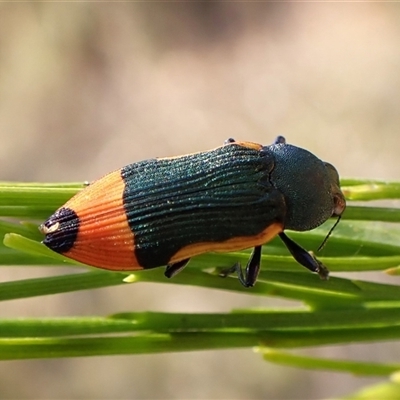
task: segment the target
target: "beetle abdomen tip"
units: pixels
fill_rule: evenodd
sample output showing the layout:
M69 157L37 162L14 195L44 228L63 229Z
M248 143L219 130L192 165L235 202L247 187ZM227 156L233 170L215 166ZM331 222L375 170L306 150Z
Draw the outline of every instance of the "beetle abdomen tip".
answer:
M76 213L76 212L69 208L62 207L45 222L40 226L40 231L46 235L43 243L52 250L59 253L64 253L68 251L73 247L77 237L79 228L79 218Z

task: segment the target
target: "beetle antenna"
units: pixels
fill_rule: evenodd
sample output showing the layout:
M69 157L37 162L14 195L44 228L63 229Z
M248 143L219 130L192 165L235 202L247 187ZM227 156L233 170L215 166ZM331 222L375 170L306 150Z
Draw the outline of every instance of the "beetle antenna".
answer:
M341 215L339 215L336 222L335 223L328 233L319 247L317 251L321 251L323 249L332 233L334 229L335 229L339 222L341 218Z

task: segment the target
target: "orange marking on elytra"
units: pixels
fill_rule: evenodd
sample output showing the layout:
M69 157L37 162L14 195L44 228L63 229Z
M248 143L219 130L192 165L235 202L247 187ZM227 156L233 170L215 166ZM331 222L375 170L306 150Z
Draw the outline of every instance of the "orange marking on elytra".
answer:
M134 236L129 226L123 203L123 194L125 185L119 169L94 182L67 202L64 207L72 208L79 217L79 231L73 247L64 255L80 262L105 269L116 270L133 270L142 269L135 256L134 249L135 245Z
M257 235L251 236L236 237L222 242L208 242L196 243L186 246L181 249L170 259L169 263L172 264L194 256L208 252L229 252L238 251L257 246L265 244L271 240L281 232L283 231L283 225L280 223L273 223Z

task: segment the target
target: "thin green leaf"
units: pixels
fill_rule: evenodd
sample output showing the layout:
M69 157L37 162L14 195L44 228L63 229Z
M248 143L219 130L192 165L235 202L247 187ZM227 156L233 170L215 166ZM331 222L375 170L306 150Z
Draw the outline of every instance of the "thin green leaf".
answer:
M302 356L263 347L261 347L256 350L260 352L265 360L282 365L306 369L321 370L350 373L358 375L371 376L386 376L399 370L400 370L400 364L386 364L370 362L362 362L343 360L330 360L313 357Z

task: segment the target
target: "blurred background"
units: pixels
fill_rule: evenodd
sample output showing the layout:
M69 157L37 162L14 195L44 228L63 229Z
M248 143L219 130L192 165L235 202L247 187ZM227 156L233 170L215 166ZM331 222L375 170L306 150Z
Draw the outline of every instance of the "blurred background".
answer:
M268 144L279 134L285 136L288 142L304 147L336 166L342 176L399 179L400 75L400 6L393 3L243 3L235 2L79 3L1 3L0 8L0 180L37 181L90 181L126 164L150 157L176 155L218 147L228 137ZM250 350L164 355L8 362L0 363L0 398L130 398L257 399L325 398L343 395L374 381L339 374L305 371L266 364ZM97 315L134 310L209 312L286 303L189 287L143 284L3 303L0 310L0 317ZM361 345L317 349L317 355L396 361L400 354L398 346L382 343L373 346ZM11 268L1 270L1 281L51 274L49 270Z

